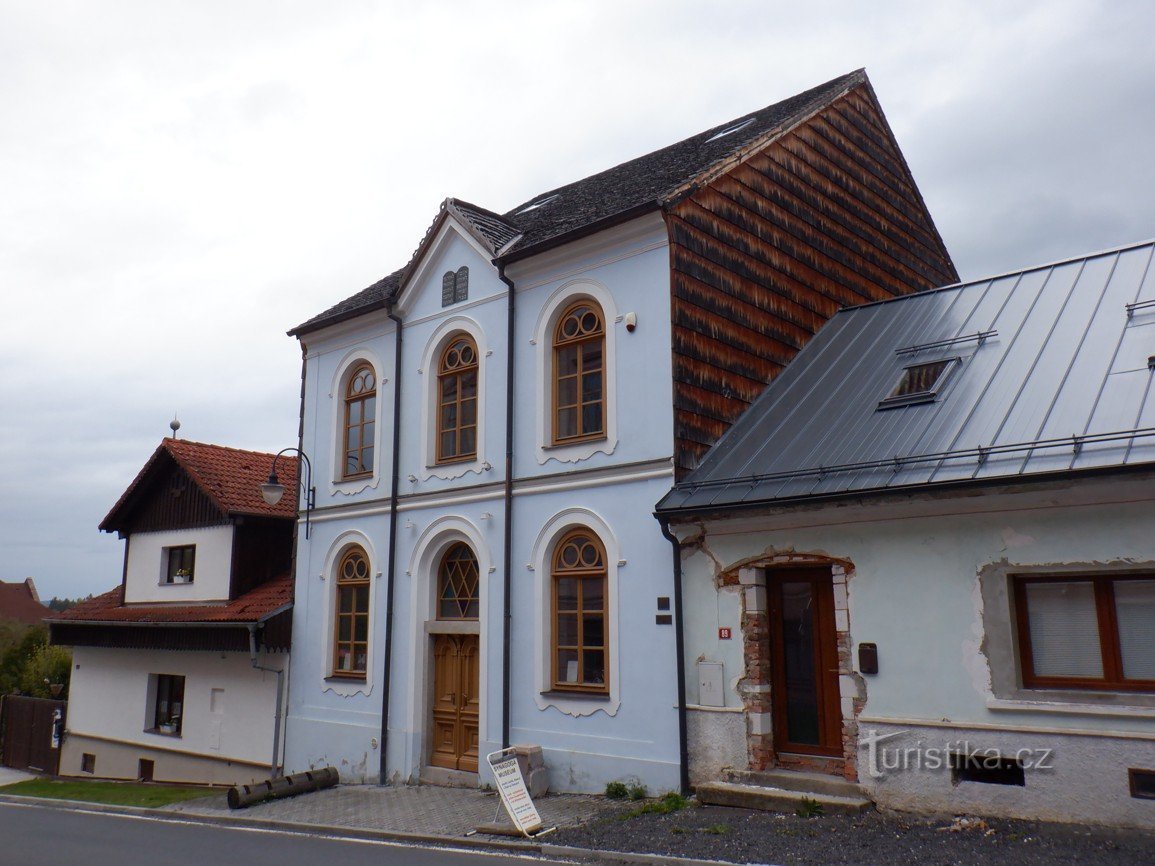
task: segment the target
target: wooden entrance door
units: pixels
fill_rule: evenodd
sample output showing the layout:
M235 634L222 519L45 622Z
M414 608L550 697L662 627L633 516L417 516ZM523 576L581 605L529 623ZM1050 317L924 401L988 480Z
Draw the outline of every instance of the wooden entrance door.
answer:
M433 636L434 670L434 685L432 715L432 747L430 762L432 766L477 773L479 748L479 640L477 634L438 634Z
M767 585L769 607L772 672L772 689L775 747L780 752L837 756L842 754L842 724L832 578L829 569L794 569L768 572Z

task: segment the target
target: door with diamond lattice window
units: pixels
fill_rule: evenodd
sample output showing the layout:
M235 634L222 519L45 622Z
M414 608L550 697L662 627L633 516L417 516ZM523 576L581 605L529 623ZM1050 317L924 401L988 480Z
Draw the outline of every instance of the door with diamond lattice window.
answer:
M476 557L466 543L456 543L447 550L438 567L437 621L432 639L434 684L431 710L432 746L430 752L431 766L476 773L478 764L480 706L479 701L479 572Z

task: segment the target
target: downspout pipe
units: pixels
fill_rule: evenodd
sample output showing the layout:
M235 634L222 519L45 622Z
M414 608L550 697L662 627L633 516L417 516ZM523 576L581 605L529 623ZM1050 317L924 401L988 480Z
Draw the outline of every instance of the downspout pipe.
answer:
M673 582L677 697L679 750L679 772L681 791L684 795L690 792L688 749L685 671L685 660L681 544L678 538L670 531L668 518L656 515L663 535L671 543L673 550Z
M388 558L385 615L385 638L383 670L379 779L379 785L388 785L388 768L387 759L391 681L391 665L393 644L395 587L397 554L396 549L400 468L401 405L402 384L402 346L403 322L390 305L387 316L395 323L396 331L394 369L392 466L388 538Z
M281 776L280 757L280 740L283 703L283 686L284 668L279 669L263 666L259 663L259 653L257 643L257 633L258 623L250 623L248 628L250 659L252 668L257 670L275 673L277 677L276 684L276 697L272 759L270 763L270 774L273 779Z
M502 670L502 715L501 744L503 749L510 747L511 687L511 615L512 569L514 442L514 394L515 302L516 292L514 282L506 276L503 263L499 260L494 260L500 278L508 288L507 313L507 357L505 406L506 412L503 565Z

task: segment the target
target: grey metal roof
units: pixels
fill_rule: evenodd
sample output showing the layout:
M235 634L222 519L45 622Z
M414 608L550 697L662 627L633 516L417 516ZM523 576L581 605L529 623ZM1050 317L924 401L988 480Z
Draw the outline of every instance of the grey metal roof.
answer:
M709 452L701 465L672 489L658 505L658 513L700 513L864 493L1122 467L1155 461L1155 394L1151 394L1155 352L1155 240L1071 260L839 311ZM885 408L879 405L891 394L907 365L954 358L959 360L933 401Z
M448 206L504 259L513 260L657 208L692 181L766 145L777 136L857 86L870 86L864 69L859 69L806 91L663 148L562 187L539 194L501 215L460 200L446 199L433 225L437 227ZM413 264L413 260L405 267L290 330L289 335L300 335L382 307L404 283L404 274ZM424 239L414 256L419 256L425 245Z

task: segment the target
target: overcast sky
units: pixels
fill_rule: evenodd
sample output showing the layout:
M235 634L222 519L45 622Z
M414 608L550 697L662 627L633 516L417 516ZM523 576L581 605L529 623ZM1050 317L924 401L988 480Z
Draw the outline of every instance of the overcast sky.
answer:
M35 578L43 598L101 592L119 582L123 544L96 527L179 414L184 438L273 451L296 443L300 355L284 331L405 263L445 196L458 196L500 212L544 191L667 144L864 66L963 278L1023 267L1155 236L1155 50L1155 5L1147 2L716 2L423 2L33 2L0 2L0 580Z

